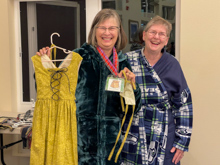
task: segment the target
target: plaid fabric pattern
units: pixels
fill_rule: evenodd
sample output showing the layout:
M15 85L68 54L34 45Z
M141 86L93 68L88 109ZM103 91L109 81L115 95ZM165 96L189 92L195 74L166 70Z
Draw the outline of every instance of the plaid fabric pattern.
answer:
M184 90L180 98L176 100L172 99L172 107L168 100L168 95L166 90L162 82L157 74L154 70L149 64L143 54L143 50L139 50L127 53L128 59L132 67L133 72L136 76L136 81L139 85L141 89L142 93L142 107L141 109L134 119L129 133L131 138L127 140L125 145L121 156L122 160L122 164L131 165L164 165L165 152L168 132L168 110L172 109L175 117L176 123L176 137L175 142L173 146L182 150L187 151L190 139L192 126L192 107L191 96L190 92L188 88Z
M105 63L105 64L114 76L117 76L118 74L118 64L119 66L118 61L118 57L115 47L113 47L113 65L112 63L109 59L105 54L102 49L98 46L97 49L102 59Z

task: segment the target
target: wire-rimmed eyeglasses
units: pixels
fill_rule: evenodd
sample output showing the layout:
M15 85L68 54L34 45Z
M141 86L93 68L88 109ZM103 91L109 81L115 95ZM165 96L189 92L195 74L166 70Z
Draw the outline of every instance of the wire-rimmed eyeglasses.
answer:
M108 27L100 26L95 27L100 30L98 31L102 31L100 32L105 33L107 29L109 30L107 31L111 32L109 33L114 32L118 29L121 29L119 27L115 26L111 26L107 28Z
M157 35L158 33L159 38L164 39L167 37L167 34L163 32L149 31L148 32L149 36L152 36L153 37Z

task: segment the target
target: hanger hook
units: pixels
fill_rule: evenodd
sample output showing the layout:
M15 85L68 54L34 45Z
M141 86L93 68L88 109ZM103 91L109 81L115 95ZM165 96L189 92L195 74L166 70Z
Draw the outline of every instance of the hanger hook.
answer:
M53 40L53 36L56 35L59 37L60 37L60 34L56 32L54 33L52 33L50 37L51 43L52 44L54 45Z

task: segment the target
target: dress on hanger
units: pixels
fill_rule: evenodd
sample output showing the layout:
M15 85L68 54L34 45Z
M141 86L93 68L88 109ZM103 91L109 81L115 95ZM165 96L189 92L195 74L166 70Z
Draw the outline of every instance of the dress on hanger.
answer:
M82 60L82 57L78 53L72 52L65 58L73 60L64 60L60 66L58 67L55 66L46 55L41 57L37 55L33 56L32 59L35 70L35 74L37 87L37 99L34 112L33 122L31 151L30 164L33 165L78 165L77 138L77 126L76 115L75 92L77 83L78 75L78 70ZM46 58L48 62L41 62Z

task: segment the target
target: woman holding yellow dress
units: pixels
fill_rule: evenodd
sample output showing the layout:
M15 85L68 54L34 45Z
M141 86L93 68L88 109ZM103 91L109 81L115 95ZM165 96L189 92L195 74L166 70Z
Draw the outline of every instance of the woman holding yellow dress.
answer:
M93 21L88 38L88 43L84 43L82 46L74 51L80 55L83 59L78 72L78 80L76 90L76 105L77 109L75 113L63 115L64 114L57 113L52 120L58 120L57 116L62 116L62 127L57 124L53 127L59 127L61 132L68 132L72 127L65 128L66 124L76 115L77 119L77 124L78 164L83 165L107 165L118 164L121 162L114 163L114 159L109 161L108 157L114 145L121 126L121 122L124 114L121 105L119 92L109 91L105 90L106 85L106 81L108 78L113 79L122 78L122 71L124 72L128 80L135 83L135 76L131 71L131 67L126 57L123 55L121 50L126 46L127 38L123 29L120 18L116 11L111 9L104 9L97 13L97 14ZM47 154L51 154L50 159L58 160L55 156L64 157L58 159L70 159L65 154L69 152L65 147L67 145L63 145L63 154L59 156L53 149L62 148L62 144L58 141L51 146L55 147ZM135 112L139 111L141 104L141 96L140 89L136 83L136 89L134 89L135 100L136 104L135 108ZM49 46L38 51L37 53L39 58L46 53L49 57L50 55ZM65 73L74 73L76 69L68 68L68 70L62 71L62 79L67 79L68 75L66 77ZM44 131L44 136L46 135L49 139L58 138L56 134L57 133L48 135L50 129ZM72 87L72 80L66 80L66 90ZM120 138L114 152L113 156L114 158L121 144L121 140ZM32 148L31 155L31 161L37 161L36 157L33 156L36 150ZM66 108L67 106L63 104L63 109L69 112ZM41 118L45 118L45 116L36 114ZM38 142L38 146L41 146L41 142ZM33 131L33 139L35 135ZM46 141L44 137L42 141ZM75 55L72 59L75 60Z

